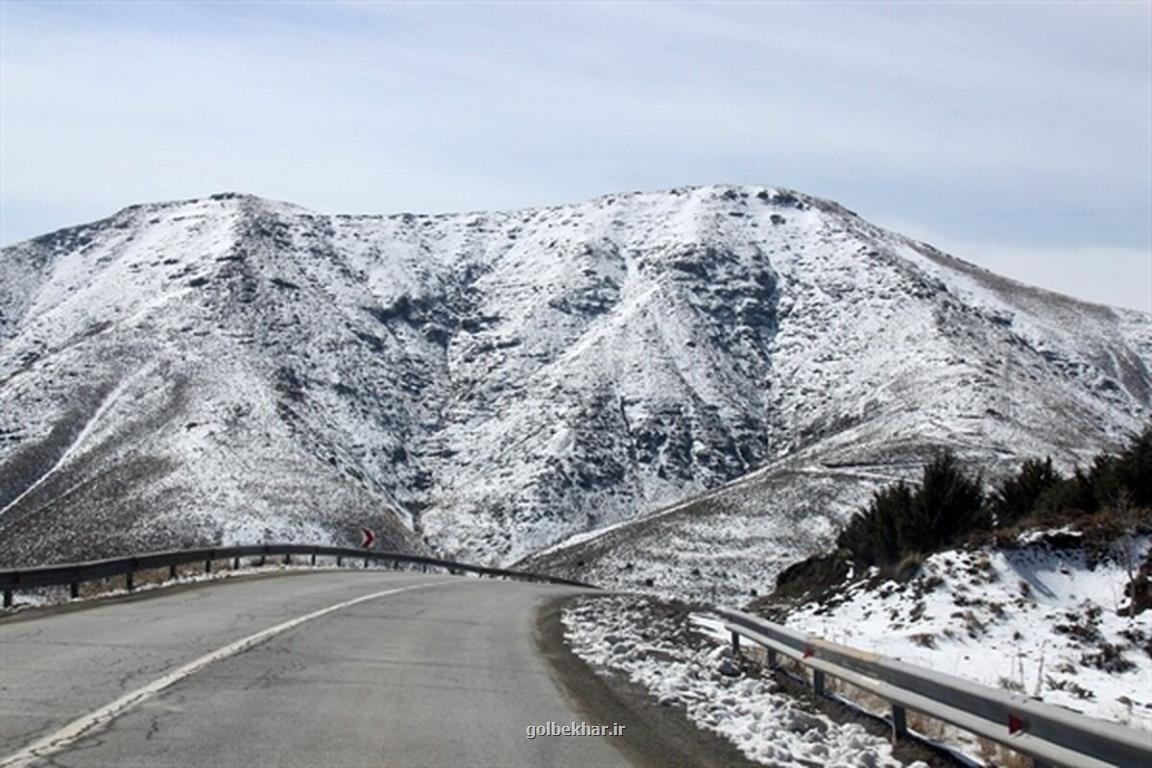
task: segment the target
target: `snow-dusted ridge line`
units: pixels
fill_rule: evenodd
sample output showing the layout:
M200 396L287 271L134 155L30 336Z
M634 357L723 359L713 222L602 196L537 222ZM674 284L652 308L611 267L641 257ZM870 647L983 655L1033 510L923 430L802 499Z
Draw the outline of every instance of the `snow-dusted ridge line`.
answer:
M637 580L648 565L618 548L642 528L661 533L643 548L658 555L706 539L713 559L686 566L726 571L728 556L757 545L770 561L803 558L869 490L869 478L822 474L825 463L901 467L924 445L962 444L969 462L1001 472L1023 456L1051 454L1065 465L1112 446L1147 420L1152 398L1152 337L1134 318L1010 282L938 256L829 202L777 187L710 186L608 195L583 203L491 213L335 217L235 193L125 209L113 217L4 248L0 290L0 508L0 530L12 565L79 558L78 540L106 554L179 545L285 540L352 543L361 525L385 531L390 546L495 563L515 563L576 535L641 518L636 528L613 527L604 573L634 561ZM121 387L124 395L77 454L53 471L66 437L92 418L100 393ZM708 492L724 516L697 515L688 501ZM595 544L578 539L549 557ZM783 525L790 541L765 544Z
M603 527L573 535L553 545L533 553L532 557L543 557L598 538L635 524L648 523L684 510L707 499L713 498L723 493L736 490L754 485L757 480L787 460L778 460L752 472L692 498L652 512L633 520L625 520ZM820 471L815 469L801 469L798 471Z
M110 216L94 223L109 221L123 214L158 208L169 208L215 200L237 200L278 207L310 215L352 219L384 219L411 216L423 218L443 218L488 216L512 218L569 208L572 204L531 205L497 209L468 209L423 212L407 210L387 212L328 213L287 201L264 197L258 194L235 191L222 191L200 197L180 198L156 202L131 203ZM767 187L739 184L682 185L650 190L634 190L598 195L584 200L582 204L599 204L637 197L682 194L705 190L729 190L754 189L772 195L787 195L808 201L819 201L822 205L834 206L843 213L859 219L858 214L828 200L811 196L794 189L782 187ZM54 231L63 231L71 227L65 227Z

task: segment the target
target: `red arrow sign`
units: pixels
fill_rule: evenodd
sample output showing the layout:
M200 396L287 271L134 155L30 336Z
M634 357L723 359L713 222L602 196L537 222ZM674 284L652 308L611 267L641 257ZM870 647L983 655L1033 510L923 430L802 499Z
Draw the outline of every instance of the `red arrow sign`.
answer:
M1008 720L1008 728L1010 734L1015 734L1027 729L1027 722L1013 714L1009 713Z
M367 549L371 549L375 541L376 537L375 533L371 530L367 528L362 528L362 537L361 548Z

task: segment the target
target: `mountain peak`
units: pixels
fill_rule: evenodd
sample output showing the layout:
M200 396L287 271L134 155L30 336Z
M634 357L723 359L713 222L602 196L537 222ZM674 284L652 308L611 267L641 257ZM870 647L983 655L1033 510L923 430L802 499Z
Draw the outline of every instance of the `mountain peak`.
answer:
M873 467L861 477L890 474L917 445L956 444L993 471L1023 452L1071 461L1120 439L1148 416L1152 338L1116 313L997 278L860 219L836 204L778 187L716 185L607 195L583 203L493 213L331 216L237 192L134 207L106 219L5 248L0 308L0 530L14 563L71 555L68 542L85 541L84 556L184 541L239 542L273 538L351 541L360 526L378 527L390 544L506 563L581 532L626 520L785 462ZM827 521L847 508L835 502L811 519Z

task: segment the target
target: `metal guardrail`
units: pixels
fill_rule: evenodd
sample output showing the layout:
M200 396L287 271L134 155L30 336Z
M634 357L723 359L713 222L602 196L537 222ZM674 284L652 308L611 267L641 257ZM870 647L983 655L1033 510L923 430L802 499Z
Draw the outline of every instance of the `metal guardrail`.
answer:
M774 667L779 653L812 670L812 685L817 693L824 696L825 676L837 678L886 700L891 706L890 720L895 738L907 736L906 712L910 709L948 723L1031 757L1036 765L1069 768L1149 768L1152 764L1152 734L1084 715L1017 694L834 643L737 611L713 608L713 612L723 618L737 650L742 637L767 648L769 665Z
M418 555L337 547L294 544L259 545L165 551L110 559L0 571L0 589L3 593L3 607L12 607L13 592L17 590L56 586L69 586L72 598L78 598L80 583L124 575L126 590L134 589L134 575L141 571L169 568L169 578L176 578L178 566L202 562L205 572L211 572L213 562L232 560L234 568L238 568L242 558L259 557L262 566L272 557L283 557L286 564L293 557L308 557L311 565L315 565L317 557L334 557L339 567L346 561L363 561L365 567L373 563L391 564L396 567L403 563L446 570L451 573L473 573L483 576L559 584L594 589L585 583L540 574L468 564Z

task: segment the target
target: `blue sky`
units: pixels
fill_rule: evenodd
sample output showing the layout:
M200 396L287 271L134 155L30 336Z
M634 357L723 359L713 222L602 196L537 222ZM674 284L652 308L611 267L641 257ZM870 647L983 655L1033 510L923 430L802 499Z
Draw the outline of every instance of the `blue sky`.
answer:
M237 189L334 213L472 210L563 203L615 191L713 183L777 184L834 199L865 216L1005 274L1093 300L1152 310L1152 97L1150 12L1147 2L751 3L336 3L26 2L2 0L0 240L5 244L107 214L128 204Z

